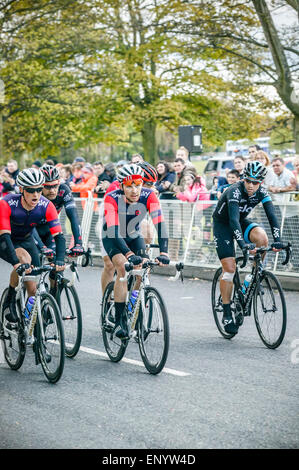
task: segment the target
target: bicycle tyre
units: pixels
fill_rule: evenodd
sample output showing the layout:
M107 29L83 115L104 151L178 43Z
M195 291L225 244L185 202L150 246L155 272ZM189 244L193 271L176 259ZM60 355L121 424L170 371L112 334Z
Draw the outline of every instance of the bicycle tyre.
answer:
M46 345L44 343L41 333L41 328L38 316L36 326L36 341L39 357L44 374L50 383L57 383L61 377L64 369L65 355L65 348L64 331L60 311L57 303L54 297L48 293L43 293L41 296L41 316L43 320ZM56 365L52 370L52 366L55 360ZM49 353L51 357L49 362Z
M114 326L112 322L108 320L108 315L114 315L114 302L113 298L114 288L114 281L111 281L106 287L103 297L101 313L101 326L102 336L104 344L105 349L110 360L114 362L119 362L123 358L128 344L128 340L122 340L114 336Z
M274 274L268 271L264 271L256 287L254 295L254 315L256 327L259 335L263 343L270 349L276 349L282 342L285 336L287 320L287 312L285 299L282 287L279 281ZM275 321L274 318L275 300L279 298L280 299L282 311L281 312L281 318L279 328L279 332L272 340L266 336L266 332L271 336L271 328L275 328L275 323L277 323L277 316ZM267 300L265 293L267 289L269 293L270 302L272 302L272 318L271 315L271 309L265 312L265 304ZM258 301L259 299L264 315L262 318L262 312L258 308ZM273 326L269 326L272 319L273 321ZM277 291L276 299L274 290Z
M149 286L145 286L144 291L146 312L142 311L142 308L140 308L138 319L138 330L139 346L141 357L146 368L150 373L155 375L161 372L165 365L168 356L169 348L169 340L170 336L168 316L165 304L162 297L156 288ZM157 351L158 342L161 343L161 351Z
M217 328L220 333L225 339L229 339L234 338L235 334L225 332L222 322L223 310L222 304L222 300L220 292L220 287L219 285L220 281L220 277L222 274L222 269L221 267L216 270L212 283L211 296L212 309L214 318Z
M20 326L20 322L17 330L10 330L6 328L7 321L5 318L5 312L3 308L3 304L8 292L8 287L3 292L0 303L0 335L4 357L6 362L12 370L18 370L22 365L24 361L26 352L26 345L25 336L23 331ZM11 357L14 352L15 354L15 358Z
M64 279L59 289L57 289L57 294L56 299L60 309L64 329L65 349L66 356L70 358L74 358L78 352L80 348L82 337L82 313L79 298L76 290L74 286L68 286L69 280Z

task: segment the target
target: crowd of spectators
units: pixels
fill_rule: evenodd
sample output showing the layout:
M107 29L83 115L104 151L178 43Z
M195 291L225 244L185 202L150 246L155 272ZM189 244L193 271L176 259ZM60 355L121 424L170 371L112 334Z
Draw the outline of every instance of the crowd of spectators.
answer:
M158 180L153 187L161 199L176 199L189 202L206 199L207 200L219 199L224 191L231 185L243 178L243 172L247 159L238 154L233 161L233 169L227 169L225 176L214 176L212 189L207 189L204 176L199 175L195 167L189 158L189 151L184 147L179 147L173 161L159 161L156 166ZM61 181L69 185L75 197L87 197L89 191L93 192L96 197L102 198L110 184L117 179L117 169L130 161L122 160L115 163L111 162L105 164L99 160L93 163L89 163L82 157L76 157L72 164L55 163L51 158L43 162L36 160L31 167L40 168L43 163L55 165L58 169L61 177ZM284 194L293 191L299 190L299 156L294 160L294 172L287 169L282 158L275 156L271 162L268 154L255 145L248 147L248 159L261 161L268 169L267 175L264 184L271 194L274 201L281 202ZM17 161L12 159L0 168L0 196L16 191L15 182L19 171ZM134 163L143 162L143 157L137 153L132 155L130 162ZM294 196L293 200L299 200L298 194Z

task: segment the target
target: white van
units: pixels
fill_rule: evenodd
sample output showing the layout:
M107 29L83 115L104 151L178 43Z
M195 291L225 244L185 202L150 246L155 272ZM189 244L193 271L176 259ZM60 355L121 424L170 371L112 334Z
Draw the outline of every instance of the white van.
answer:
M203 173L206 181L206 185L208 189L211 189L214 176L221 176L226 177L226 169L234 169L234 157L211 157L208 161Z

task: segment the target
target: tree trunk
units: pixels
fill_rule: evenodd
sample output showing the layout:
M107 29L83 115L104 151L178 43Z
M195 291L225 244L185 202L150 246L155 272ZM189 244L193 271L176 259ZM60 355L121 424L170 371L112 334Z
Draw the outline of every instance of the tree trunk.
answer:
M299 154L299 115L294 115L294 132L295 148L296 154Z
M154 121L150 120L149 121L145 121L143 127L142 131L142 135L144 155L144 160L150 163L155 166L157 162L156 145L156 124Z

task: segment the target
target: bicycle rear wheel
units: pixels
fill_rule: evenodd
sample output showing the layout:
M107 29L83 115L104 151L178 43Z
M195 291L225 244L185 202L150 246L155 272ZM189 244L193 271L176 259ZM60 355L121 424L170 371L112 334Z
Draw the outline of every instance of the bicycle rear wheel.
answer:
M160 294L154 287L146 286L144 290L145 300L145 312L140 308L138 319L138 333L140 353L144 364L147 370L152 374L157 374L161 372L167 360L169 348L169 325L167 311L163 300Z
M222 273L222 269L221 267L216 270L213 280L211 292L211 297L212 309L215 322L218 330L224 338L229 339L234 338L235 334L228 333L224 330L224 326L222 322L223 312L223 306L222 299L220 291L220 281ZM234 300L234 293L233 298Z
M256 287L254 295L254 317L258 333L262 341L268 348L273 349L277 348L282 342L284 338L286 329L287 317L286 304L283 291L279 281L273 273L264 270Z
M127 348L128 340L122 340L118 338L114 335L114 320L115 316L114 297L114 282L110 282L107 286L104 293L103 298L101 316L101 327L104 346L109 357L111 361L115 362L119 362L123 357Z
M6 361L10 368L14 370L18 370L22 365L24 361L26 350L26 344L24 331L20 325L20 321L16 326L15 329L8 329L8 322L5 318L5 314L9 312L3 308L3 305L7 295L9 289L5 289L3 292L0 303L0 335L4 357Z
M66 356L72 358L76 356L80 348L82 337L82 316L80 303L78 295L74 286L69 286L69 280L64 279L58 291L56 299L60 308L64 328L65 348Z
M47 293L41 294L41 315L43 323L44 338L42 337L41 328L39 321L39 316L36 325L36 341L39 357L44 374L51 383L55 383L60 379L63 372L65 359L65 347L64 332L59 308L56 301L53 296Z

